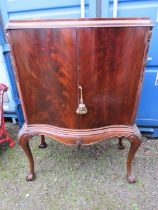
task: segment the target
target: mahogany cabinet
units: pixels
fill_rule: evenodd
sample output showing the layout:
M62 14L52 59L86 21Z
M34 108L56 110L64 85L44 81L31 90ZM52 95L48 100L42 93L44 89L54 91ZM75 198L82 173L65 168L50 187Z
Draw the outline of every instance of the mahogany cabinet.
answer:
M30 171L27 180L33 180L35 176L34 171L34 163L31 151L29 145L29 139L36 134L42 136L41 148L47 147L43 135L51 137L56 140L68 144L91 144L104 139L115 136L119 138L119 148L123 148L122 137L127 137L131 144L127 160L127 178L130 183L136 182L131 173L131 165L134 155L141 143L141 135L135 123L135 119L140 92L149 40L151 35L152 22L147 18L135 18L127 19L80 19L52 20L10 21L7 27L7 34L11 45L15 74L23 109L25 119L25 123L19 134L19 140L20 144L28 158L30 166Z

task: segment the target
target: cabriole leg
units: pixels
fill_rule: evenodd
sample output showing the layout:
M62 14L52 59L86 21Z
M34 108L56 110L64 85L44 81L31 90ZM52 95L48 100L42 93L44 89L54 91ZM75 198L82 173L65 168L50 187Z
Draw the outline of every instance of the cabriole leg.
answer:
M44 135L41 135L41 142L39 146L40 149L43 149L47 147L47 144L46 144Z
M29 163L29 173L27 177L26 176L26 181L33 181L35 177L34 168L34 162L32 154L30 148L29 144L28 137L24 137L26 136L24 135L20 137L19 141L20 145L24 151L28 159Z
M118 149L122 150L125 149L125 148L122 142L123 140L123 138L121 137L119 137L118 146L117 144L118 148Z
M127 179L129 183L135 183L136 181L135 177L132 174L131 167L134 156L139 147L141 143L141 141L140 137L139 137L135 135L130 135L132 136L128 137L128 141L129 140L131 144L127 159Z

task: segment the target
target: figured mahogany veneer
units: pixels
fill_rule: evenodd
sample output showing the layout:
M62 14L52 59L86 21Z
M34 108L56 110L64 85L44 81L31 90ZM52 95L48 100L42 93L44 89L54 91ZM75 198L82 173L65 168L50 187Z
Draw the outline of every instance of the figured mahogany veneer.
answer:
M27 156L30 164L30 172L26 180L33 180L35 176L34 171L34 164L28 141L33 135L40 135L42 138L40 148L45 148L46 144L44 138L44 134L66 144L91 144L104 139L115 136L119 137L119 148L123 150L122 137L127 137L131 144L127 160L127 178L130 183L136 182L131 173L131 164L135 153L140 145L141 134L135 124L135 120L138 103L149 41L151 34L151 21L147 18L121 18L119 19L84 19L50 20L12 21L8 24L7 29L9 40L11 45L16 77L24 114L25 118L25 124L19 134L19 141Z

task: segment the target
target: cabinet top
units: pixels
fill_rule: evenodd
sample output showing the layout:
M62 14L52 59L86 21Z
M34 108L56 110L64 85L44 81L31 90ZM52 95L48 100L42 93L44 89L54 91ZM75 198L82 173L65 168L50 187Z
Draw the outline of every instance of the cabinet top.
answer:
M60 28L79 27L127 27L146 26L153 26L152 21L148 18L83 18L81 19L61 19L41 20L12 20L6 25L6 29L20 29L39 28Z

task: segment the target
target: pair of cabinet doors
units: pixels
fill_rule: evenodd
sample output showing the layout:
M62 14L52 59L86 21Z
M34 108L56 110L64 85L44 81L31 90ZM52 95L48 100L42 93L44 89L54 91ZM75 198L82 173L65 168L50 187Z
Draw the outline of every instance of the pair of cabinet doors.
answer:
M11 30L12 47L14 54L15 62L17 69L16 74L18 82L26 120L28 124L47 124L63 128L80 129L86 129L102 127L109 125L130 125L134 124L140 86L140 79L143 71L142 64L144 54L146 29L142 27L70 27L66 28L39 28ZM82 87L83 99L88 112L85 114L77 114L76 111L80 101L81 93L80 86Z

